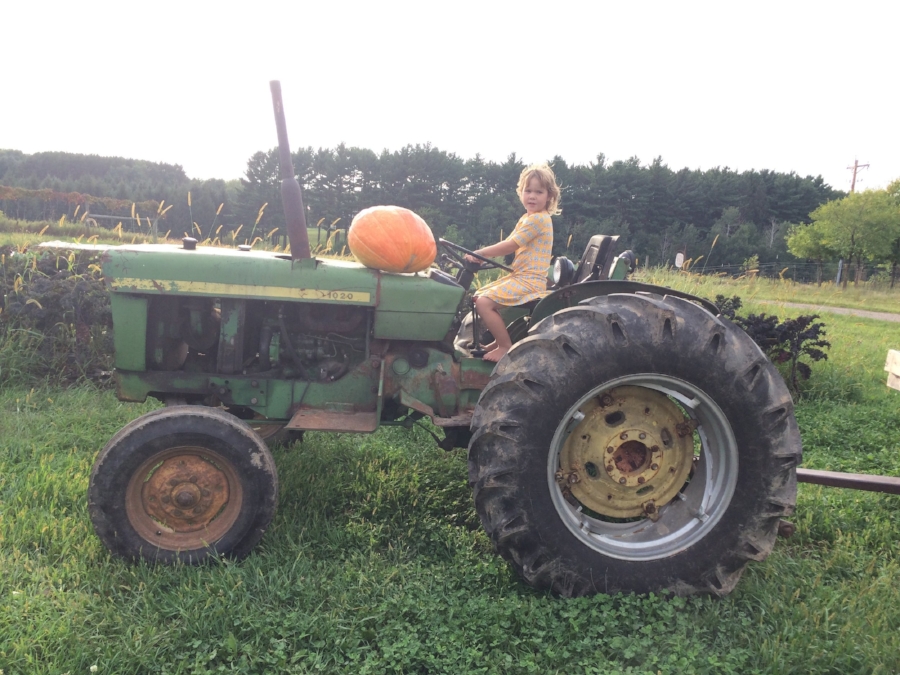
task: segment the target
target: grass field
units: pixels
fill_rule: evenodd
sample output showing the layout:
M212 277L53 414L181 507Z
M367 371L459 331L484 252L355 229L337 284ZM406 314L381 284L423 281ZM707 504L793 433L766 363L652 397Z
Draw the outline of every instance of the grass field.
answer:
M263 542L246 561L195 568L132 566L111 558L92 532L86 509L87 478L95 455L118 428L153 406L118 403L111 393L86 386L72 389L7 389L0 393L0 669L5 673L120 673L313 673L890 673L900 671L900 497L800 485L795 537L780 541L767 561L751 565L735 593L725 599L622 596L564 600L527 588L492 551L474 512L466 479L465 452L441 452L423 430L384 429L369 436L308 434L304 443L275 452L281 483L279 511ZM900 324L827 316L830 360L817 366L797 409L808 467L899 475L900 393L885 388L884 358L889 347L900 347Z
M634 278L644 282L667 286L712 299L720 294L729 297L737 294L745 301L795 302L807 304L851 308L894 313L900 312L900 283L891 290L888 283L882 281L861 283L857 286L851 282L845 289L831 282L820 284L800 284L787 279L753 278L734 279L730 277L686 273L658 268L638 270ZM762 310L769 314L774 313L770 306Z

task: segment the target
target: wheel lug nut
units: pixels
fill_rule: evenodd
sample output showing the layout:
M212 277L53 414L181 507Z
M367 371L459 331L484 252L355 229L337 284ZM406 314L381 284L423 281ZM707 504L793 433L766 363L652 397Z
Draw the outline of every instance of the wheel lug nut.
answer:
M643 484L644 483L646 479L642 476L638 477L637 481L639 484Z
M622 432L620 435L620 439L622 440L626 440L628 437L628 433L626 432Z
M619 479L619 483L621 484L625 484L626 483L626 479L627 478L623 477Z
M606 469L608 473L612 473L613 470L613 466L612 465L608 465L607 464Z
M646 438L646 434L644 433L640 433L638 438L642 440Z
M607 447L607 453L611 453L610 454L614 452L614 448L612 446L608 446L610 447Z
M658 464L654 463L652 464L651 464L650 468L655 471L659 468Z

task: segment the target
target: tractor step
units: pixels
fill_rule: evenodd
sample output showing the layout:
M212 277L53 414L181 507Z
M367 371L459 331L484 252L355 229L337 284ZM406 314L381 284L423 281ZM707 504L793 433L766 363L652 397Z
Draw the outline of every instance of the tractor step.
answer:
M375 411L355 412L340 412L309 408L309 409L302 408L295 413L285 428L296 430L309 430L357 433L375 432L378 426L378 416Z

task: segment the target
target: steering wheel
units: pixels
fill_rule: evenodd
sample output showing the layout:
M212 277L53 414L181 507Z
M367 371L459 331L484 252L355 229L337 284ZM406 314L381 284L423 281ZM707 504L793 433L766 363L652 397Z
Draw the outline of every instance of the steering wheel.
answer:
M474 271L498 268L508 272L513 272L512 268L480 255L453 242L440 238L439 237L438 242L442 248L454 261L465 269ZM478 259L481 263L478 268L473 268L474 263L465 260L465 255L470 255Z

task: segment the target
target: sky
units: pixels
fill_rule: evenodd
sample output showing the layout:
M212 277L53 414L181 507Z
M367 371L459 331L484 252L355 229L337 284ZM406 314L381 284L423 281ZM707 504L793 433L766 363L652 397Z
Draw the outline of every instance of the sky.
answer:
M467 159L477 155L502 163L511 152L529 164L561 156L570 164L589 164L601 153L611 162L637 156L643 165L660 156L671 169L768 170L818 176L837 189L849 191L853 162L870 165L858 174L857 190L882 188L900 176L896 40L900 2L861 0L852 3L756 0L655 2L458 0L400 1L299 0L228 3L193 0L141 2L2 0L3 68L0 86L0 147L26 152L57 151L126 157L181 165L190 178L241 178L251 154L277 145L269 81L281 80L290 146L333 147L342 142L380 152L425 143Z

